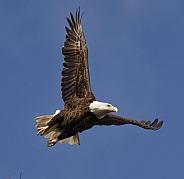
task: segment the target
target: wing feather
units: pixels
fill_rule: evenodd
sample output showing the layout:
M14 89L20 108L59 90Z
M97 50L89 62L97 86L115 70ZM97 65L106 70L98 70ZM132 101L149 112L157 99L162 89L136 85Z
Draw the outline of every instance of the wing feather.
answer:
M163 124L163 120L159 121L157 120L159 119L155 119L152 123L149 119L148 121L143 120L140 122L136 120L129 118L119 116L111 114L106 115L104 118L103 118L99 120L99 122L95 125L108 125L106 126L113 125L120 125L129 124L136 125L142 128L147 129L153 130L157 130L161 128Z
M77 67L79 65L76 63L70 63L65 61L63 64L64 67L69 68Z
M71 82L67 84L65 83L64 87L63 85L63 90L66 90L70 88L70 89L74 89L74 86L73 88L75 81L74 81L72 82Z
M61 81L61 85L62 97L65 103L68 99L72 99L76 97L79 98L95 98L92 92L90 84L89 70L88 63L88 49L87 47L85 37L82 28L80 12L80 7L76 12L75 19L72 13L70 13L70 20L68 17L67 19L70 29L67 27L65 27L66 31L66 39L62 48L62 53L64 56L64 60L62 74L63 77Z
M78 59L75 57L71 57L67 56L66 55L65 60L64 62L68 62L72 64L73 63L77 63L78 65Z
M67 82L68 80L68 82L74 80L75 80L75 74L72 75L63 77L62 80L62 84L60 85L65 85L63 83Z

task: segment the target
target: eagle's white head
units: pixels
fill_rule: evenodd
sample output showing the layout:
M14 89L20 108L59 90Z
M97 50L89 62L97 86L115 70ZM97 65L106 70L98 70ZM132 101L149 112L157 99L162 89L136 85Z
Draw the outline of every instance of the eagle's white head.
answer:
M89 106L90 112L93 112L97 117L101 119L102 118L107 114L111 112L117 112L118 110L117 108L108 103L101 102L97 101L93 101Z

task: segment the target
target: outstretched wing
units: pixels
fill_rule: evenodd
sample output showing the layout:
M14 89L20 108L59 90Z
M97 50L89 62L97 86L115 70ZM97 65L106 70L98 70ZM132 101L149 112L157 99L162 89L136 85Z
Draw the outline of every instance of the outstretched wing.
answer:
M155 119L152 123L149 119L148 121L143 120L140 122L136 120L130 119L132 118L121 117L116 115L110 114L109 114L105 116L101 119L99 121L96 125L108 125L106 126L113 125L120 125L129 124L136 125L142 128L152 130L157 130L161 128L163 123L163 120L159 121L157 120L159 119Z
M95 99L90 86L90 80L88 64L88 49L87 47L85 37L82 28L80 12L80 7L76 12L76 14L75 19L71 12L70 15L71 19L67 18L68 23L71 29L67 27L65 27L67 32L66 36L66 40L62 49L62 53L64 56L64 61L63 65L64 67L62 71L62 76L63 76L61 84L62 97L64 102L65 102L69 99L77 97L80 98L91 98L91 97Z

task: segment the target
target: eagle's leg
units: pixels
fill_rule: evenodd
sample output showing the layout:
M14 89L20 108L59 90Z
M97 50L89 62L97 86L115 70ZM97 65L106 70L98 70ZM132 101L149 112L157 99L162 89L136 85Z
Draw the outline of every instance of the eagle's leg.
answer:
M48 144L48 147L52 147L53 146L57 143L58 139L59 138L53 138L55 139L50 139L47 144Z

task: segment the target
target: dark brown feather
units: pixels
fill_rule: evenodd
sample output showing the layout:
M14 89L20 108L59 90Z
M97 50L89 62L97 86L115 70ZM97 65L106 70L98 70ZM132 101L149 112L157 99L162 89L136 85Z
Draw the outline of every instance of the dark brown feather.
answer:
M75 80L76 76L75 78L75 74L72 75L63 77L62 80L62 84L65 82Z
M72 13L70 13L70 18L72 19L67 18L67 21L70 27L71 28L65 27L67 33L63 48L62 49L62 53L64 56L64 60L62 74L63 78L61 82L61 88L63 101L65 102L69 99L78 98L93 98L95 101L95 98L92 92L90 85L90 80L88 62L88 51L83 31L82 30L81 18L80 13L80 7L76 12L75 19ZM67 82L68 79L73 79L71 80Z
M164 120L162 120L158 122L158 119L156 119L151 123L150 119L149 121L142 120L141 122L140 122L136 120L129 118L119 116L111 114L109 114L104 117L105 118L100 119L96 125L108 125L106 126L113 125L120 125L129 124L136 125L145 129L156 130L160 129L162 127L163 121Z

